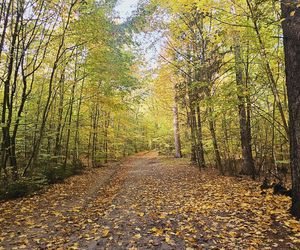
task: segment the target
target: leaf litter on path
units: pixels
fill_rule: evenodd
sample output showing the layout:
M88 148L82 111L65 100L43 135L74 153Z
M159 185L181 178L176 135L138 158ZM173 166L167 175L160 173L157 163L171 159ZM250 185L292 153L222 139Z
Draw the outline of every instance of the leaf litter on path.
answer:
M246 179L238 180L236 178L219 176L213 171L206 170L201 172L196 168L189 166L186 159L176 160L165 157L159 157L154 153L134 155L128 159L118 169L98 169L84 175L74 177L62 184L55 185L42 195L2 203L0 208L1 218L0 246L7 249L124 249L300 249L300 223L289 215L290 198L282 196L275 196L271 193L261 194L258 183Z

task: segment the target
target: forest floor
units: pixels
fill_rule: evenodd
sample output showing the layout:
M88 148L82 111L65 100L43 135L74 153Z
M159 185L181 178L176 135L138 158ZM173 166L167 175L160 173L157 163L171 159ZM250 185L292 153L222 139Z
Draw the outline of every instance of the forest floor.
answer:
M289 216L290 199L283 196L275 196L270 193L262 195L258 183L250 180L219 176L216 172L207 170L201 172L196 168L189 165L186 159L175 159L159 156L153 152L138 154L128 158L119 164L114 164L101 168L88 171L81 175L73 177L63 183L54 185L42 194L31 197L0 203L0 249L163 249L300 249L300 223Z

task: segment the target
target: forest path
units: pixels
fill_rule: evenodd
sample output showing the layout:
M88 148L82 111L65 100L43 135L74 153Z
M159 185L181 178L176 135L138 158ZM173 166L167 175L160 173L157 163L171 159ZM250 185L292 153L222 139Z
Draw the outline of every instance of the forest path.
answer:
M219 176L215 173L208 171L201 172L196 168L188 165L187 160L162 157L153 152L136 155L128 158L119 166L113 166L94 170L83 175L73 177L66 183L55 185L44 194L28 198L20 199L0 204L0 246L5 249L193 249L261 249L299 249L300 235L299 223L295 222L290 216L287 210L290 204L290 198L269 194L262 195L257 184L249 180L239 180L235 178Z

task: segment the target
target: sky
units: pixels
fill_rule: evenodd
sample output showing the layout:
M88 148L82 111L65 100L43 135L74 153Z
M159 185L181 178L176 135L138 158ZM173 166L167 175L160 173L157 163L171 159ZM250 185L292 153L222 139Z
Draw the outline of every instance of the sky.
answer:
M157 62L161 48L162 43L160 38L159 38L155 32L152 33L148 34L136 34L134 38L134 39L142 44L143 45L136 49L138 49L140 53L144 57L145 67L149 69L153 69L157 67ZM132 12L137 9L136 8L139 1L140 0L119 0L119 2L115 9L119 14L121 23L122 22L124 22L127 18L131 16ZM156 42L153 44L154 39Z
M119 4L117 5L116 10L120 15L121 20L124 20L131 15L131 12L136 9L136 6L139 0L119 0Z

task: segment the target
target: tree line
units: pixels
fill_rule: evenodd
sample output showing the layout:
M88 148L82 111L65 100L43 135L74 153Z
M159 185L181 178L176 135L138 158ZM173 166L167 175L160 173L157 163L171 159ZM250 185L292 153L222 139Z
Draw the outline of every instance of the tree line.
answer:
M19 196L46 183L56 182L78 171L85 165L96 167L106 162L140 150L145 146L144 130L141 121L139 108L140 96L137 92L139 81L132 72L137 60L130 49L132 42L125 25L120 24L114 12L116 1L94 1L68 0L58 1L36 0L4 0L0 5L0 89L1 106L0 197Z
M176 157L189 154L192 161L201 169L207 166L216 166L221 174L241 174L250 176L254 179L264 176L267 182L272 179L284 186L287 175L292 174L292 215L300 216L299 139L299 43L300 35L299 17L300 13L298 1L287 0L283 1L251 0L225 1L156 1L148 2L148 8L156 14L151 17L161 27L163 46L160 52L160 63L157 69L157 76L153 80L152 89L155 101L160 108L152 112L149 119L153 121L159 112L169 118L161 124L161 130L155 133L159 148L165 152L175 152ZM167 88L169 94L161 92L162 85Z

